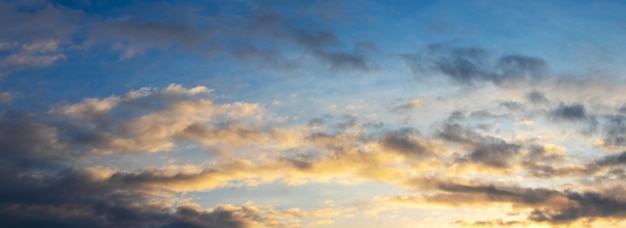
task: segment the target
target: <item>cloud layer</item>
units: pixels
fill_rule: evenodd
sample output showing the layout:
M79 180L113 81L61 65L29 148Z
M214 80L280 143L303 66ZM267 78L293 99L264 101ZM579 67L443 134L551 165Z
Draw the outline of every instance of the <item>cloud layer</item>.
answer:
M579 21L581 16L623 7L596 3L562 8L558 3L502 3L490 5L463 3L461 7L440 2L416 3L408 6L377 2L192 2L6 1L0 7L0 53L0 192L0 227L414 227L418 226L455 227L625 227L626 193L626 82L622 79L621 42L612 41L620 27L605 19ZM581 32L565 29L560 25L577 25ZM611 15L620 19L623 11Z

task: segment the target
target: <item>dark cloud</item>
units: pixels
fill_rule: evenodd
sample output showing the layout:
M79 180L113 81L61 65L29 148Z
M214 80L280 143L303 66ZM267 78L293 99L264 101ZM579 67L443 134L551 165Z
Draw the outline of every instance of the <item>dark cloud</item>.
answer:
M63 160L70 155L66 150L64 143L60 142L58 137L54 128L40 123L28 116L20 113L4 113L4 115L0 115L0 150L2 154L0 161L13 165L26 168L31 167L39 167L52 165Z
M64 42L69 42L71 36L77 28L77 24L82 20L84 21L85 17L80 11L70 10L60 7L55 7L51 5L38 9L34 10L34 12L22 11L10 1L4 1L0 3L0 27L6 28L0 31L0 38L6 39L5 42L10 41L29 42L37 40L58 40Z
M489 166L501 168L507 168L511 160L517 153L520 147L518 145L506 143L504 140L496 139L486 143L480 143L475 146L474 151L472 151L466 159L468 159L476 163L481 163L485 164Z
M546 103L550 101L545 97L545 95L544 94L540 92L535 90L527 94L527 99L533 103L536 104Z
M244 34L269 38L272 40L276 40L290 43L310 51L315 50L321 50L330 47L336 47L341 46L341 43L334 32L322 28L318 28L322 25L314 21L309 21L312 25L316 25L318 26L305 27L292 23L292 18L286 15L282 15L275 12L262 11L253 13L251 20L247 22L247 31L242 31Z
M626 105L621 106L618 110L618 112L623 113L621 114L626 114Z
M318 138L324 135L328 136L333 135L337 135L344 132L349 129L359 126L359 121L357 117L353 115L346 115L336 116L328 115L324 115L324 116L311 119L307 122L307 126L312 127L321 127L325 128L326 132L320 132L310 135L312 139Z
M525 188L513 186L504 186L480 184L460 184L451 182L441 181L436 184L436 188L444 192L456 194L462 194L470 198L464 199L470 202L479 202L483 200L487 200L487 202L505 202L528 206L537 206L543 204L557 196L561 196L560 192L554 190L542 188L532 189L534 188ZM450 199L452 198L441 197L447 195L434 195L426 198L434 201ZM476 196L479 200L475 201ZM447 202L451 204L455 202Z
M452 48L442 45L431 45L427 47L427 52L426 56L418 54L406 54L402 56L405 61L414 72L419 73L430 71L440 72L457 82L465 84L473 84L477 81L487 80L492 77L485 68L488 54L484 49L472 47L466 48Z
M543 147L539 146L533 146L529 149L529 153L524 156L520 164L526 168L529 176L540 178L551 178L571 176L590 175L598 174L601 176L610 176L614 178L622 175L624 171L619 168L626 163L626 151L619 154L614 154L608 155L594 161L581 165L569 165L565 163L566 157L559 154L547 153Z
M556 118L557 119L571 121L579 121L584 120L588 118L585 108L582 104L574 104L568 105L560 104L558 108L557 108L551 112L552 117Z
M310 119L307 123L307 126L311 127L315 127L323 125L325 123L325 119L321 118L317 117L319 118L314 118Z
M329 46L336 46L340 44L339 40L334 32L328 31L318 31L301 28L291 28L286 31L284 38L286 38L301 46L311 50L317 50L322 49Z
M419 135L416 129L409 128L405 128L400 130L389 132L383 135L381 140L381 144L387 149L404 154L408 156L421 156L429 154L428 147L423 145L423 142L420 142L417 137Z
M158 22L141 22L128 20L118 21L106 22L101 25L97 29L93 30L91 35L92 39L110 39L119 42L125 42L129 44L128 48L135 49L139 51L153 47L170 47L176 45L192 50L200 47L207 42L211 30L204 28L199 28L186 24L173 24Z
M461 162L469 162L483 164L491 167L500 168L507 168L510 162L514 160L519 154L520 145L509 143L501 139L489 136L483 136L469 129L464 128L458 124L454 123L445 123L438 135L443 139L448 141L465 145L469 147L469 153L461 156L458 161Z
M313 52L315 56L325 63L329 64L330 70L337 71L347 70L350 71L370 71L371 67L366 61L366 57L358 53L351 52L343 52L323 51L317 50Z
M501 83L505 81L514 80L521 78L534 80L538 80L544 77L548 70L548 66L544 60L538 58L518 55L507 55L499 58L496 65L496 69L498 73L494 81L497 83Z
M595 164L602 166L609 166L626 164L626 151L623 152L617 155L610 155L600 160L595 162Z
M296 168L302 170L308 170L312 168L315 162L315 161L319 159L320 158L310 153L307 153L303 154L299 154L295 156L288 158L284 158L285 161L287 161Z
M58 135L57 127L48 126L23 113L8 114L4 112L0 117L0 182L4 183L0 191L0 227L247 227L251 218L239 216L235 211L218 208L210 212L181 207L175 213L169 207L148 203L155 197L138 190L151 181L167 181L160 177L146 174L133 176L118 174L109 179L99 179L87 171L73 168L72 163L78 156L67 151L73 150Z
M485 110L481 110L479 111L475 111L470 113L469 117L473 118L484 119L495 119L506 118L509 116L506 114L495 114L491 112Z
M341 121L335 124L334 127L336 129L341 132L342 132L357 125L357 121L358 121L357 117L353 115L344 115L343 117L342 115Z
M186 206L180 206L175 213L175 220L162 227L165 228L176 228L180 227L199 228L221 227L230 228L236 228L253 227L245 218L231 210L221 207L216 208L214 211L210 212L199 211L194 208Z
M520 164L526 168L529 176L541 178L551 178L561 176L580 174L584 171L584 169L575 167L560 167L566 161L566 157L558 152L553 151L545 146L539 145L531 145L527 147L527 152L521 159Z
M612 217L617 218L626 218L626 201L620 200L615 198L609 197L593 192L577 193L573 192L571 193L562 193L569 200L575 202L575 205L562 208L547 210L542 210L536 209L529 215L528 219L534 221L540 222L563 223L567 223L586 218Z
M374 44L369 42L356 42L351 50L342 50L343 43L339 39L334 32L324 28L324 26L303 27L292 23L292 18L270 12L262 12L257 15L250 25L250 30L244 32L257 38L265 37L270 39L269 42L273 43L278 47L284 47L286 43L293 45L310 54L323 64L327 64L330 71L369 71L374 68L369 62L367 56L378 50ZM317 22L312 20L311 24L316 25L321 25ZM273 59L280 59L273 56Z
M160 215L154 212L153 217L146 217L140 212L151 209L132 206L131 202L140 202L145 199L141 196L129 193L116 193L115 186L95 181L85 173L75 170L61 168L46 156L38 156L55 151L41 151L38 145L46 145L52 142L45 142L36 134L18 134L12 137L13 141L3 141L3 154L22 152L10 157L5 157L1 170L0 179L5 186L0 191L0 209L1 213L0 226L5 227L26 227L42 225L49 227L83 227L88 226L95 227L128 226L139 225L133 221L143 220L143 222L158 219ZM12 128L1 128L1 135L5 136L11 133ZM22 165L24 160L39 166L36 167ZM19 124L23 127L38 125L31 123L23 122ZM15 156L23 156L23 158L15 158Z
M603 141L606 146L626 146L626 116L620 115L615 116L609 116L606 122L603 127Z
M42 225L48 227L191 227L246 227L247 219L236 215L231 211L217 209L211 212L198 211L180 206L175 214L168 207L148 204L150 197L140 193L134 192L126 186L95 180L85 173L77 170L66 170L54 176L48 176L44 179L35 177L21 176L13 172L3 172L2 177L3 183L12 184L0 190L0 207L1 215L0 226L5 227L29 227Z
M405 63L410 67L412 71L418 74L433 72L440 73L448 77L455 82L465 85L471 86L486 82L490 82L497 85L509 84L514 82L527 81L537 81L544 77L548 70L548 66L544 60L532 57L517 55L507 55L496 59L495 63L491 58L487 50L476 47L453 47L443 44L434 44L429 46L421 53L400 55Z
M341 47L345 46L333 31L329 30L319 21L314 20L309 23L314 26L304 27L298 24L292 23L293 19L284 15L270 12L263 12L258 15L253 23L251 23L252 31L257 35L262 35L275 40L285 41L303 49L323 64L327 64L329 69L333 71L369 71L374 68L370 62L368 56L378 51L376 45L370 42L356 42L351 49L346 50Z
M453 204L466 202L475 203L513 203L517 207L536 208L528 215L527 219L534 222L546 222L558 224L567 224L582 219L592 219L601 217L626 218L626 201L620 199L607 196L594 192L586 192L582 193L574 192L564 192L543 188L527 188L512 186L505 186L482 184L460 184L451 182L441 181L436 184L436 188L446 193L431 195L425 198L430 201ZM458 199L455 203L454 199Z
M525 105L521 103L512 101L508 101L500 103L500 105L508 109L515 111L517 111L525 109Z
M283 70L293 70L302 66L301 62L297 59L289 59L283 56L280 49L274 46L266 48L261 48L253 46L249 44L241 44L233 48L233 55L241 61L249 64L253 63L257 63L260 68L268 69Z
M32 226L38 224L48 223L61 227L87 227L137 226L164 223L163 219L167 216L166 208L151 207L140 202L148 200L145 196L135 193L123 192L123 188L93 180L85 173L74 170L62 171L53 176L47 175L43 177L17 175L27 170L5 170L2 175L3 182L11 185L3 188L0 195L0 209L5 217L1 222L3 227L11 226L20 227Z
M0 2L0 27L8 28L0 32L0 50L10 46L10 55L0 55L0 75L23 69L49 66L56 62L70 58L65 53L67 47L82 47L90 49L105 46L119 53L121 60L129 59L151 50L182 51L203 56L225 55L229 57L233 56L245 64L273 70L294 70L307 65L300 61L313 60L328 67L332 72L359 72L370 71L376 68L369 58L379 50L372 42L357 42L345 45L318 12L312 11L305 14L278 13L275 3L230 3L202 5L195 3L189 3L174 5L168 3L140 2L132 4L119 2L107 3L77 1L62 1L43 7L33 8L28 12L20 12L14 4ZM234 11L226 8L241 8ZM88 26L78 24L84 21ZM47 22L43 27L41 21ZM156 19L153 15L160 15Z
M47 67L57 62L68 59L65 53L67 48L73 44L73 36L76 32L78 23L86 18L81 12L44 4L42 7L26 7L28 10L21 6L28 5L15 1L4 1L0 3L0 27L4 28L0 33L0 77L21 70Z

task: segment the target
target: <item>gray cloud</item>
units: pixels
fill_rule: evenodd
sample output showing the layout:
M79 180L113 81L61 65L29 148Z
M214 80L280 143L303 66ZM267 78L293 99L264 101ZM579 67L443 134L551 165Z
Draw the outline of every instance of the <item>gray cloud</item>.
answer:
M548 71L548 67L547 63L543 60L538 58L518 55L507 55L499 58L495 67L498 72L495 81L497 83L501 83L505 81L521 79L539 80L543 78Z
M620 115L615 116L609 116L607 121L603 127L603 141L605 145L610 146L626 146L626 116Z
M471 112L469 116L470 118L485 119L498 119L510 117L506 114L495 114L491 112L485 110L481 110L479 111L475 111Z
M546 189L532 189L516 187L507 187L492 185L471 185L448 183L443 182L438 184L437 188L442 191L456 193L467 193L480 195L484 194L486 198L493 202L508 202L519 203L527 205L534 205L542 203L559 194L557 191Z
M574 104L568 105L560 104L558 108L554 109L551 113L552 117L556 118L557 119L571 121L579 121L584 120L588 118L584 105L580 104Z
M520 164L526 168L529 176L540 178L551 178L565 176L570 176L583 174L586 170L582 167L562 165L566 163L566 157L559 153L555 153L545 146L539 145L528 146L528 151L521 159Z
M25 12L20 10L19 3L15 2L2 2L0 5L0 27L4 28L0 33L0 77L18 71L27 69L48 67L59 61L67 60L66 51L67 47L72 45L73 40L73 36L77 29L78 21L85 21L85 16L81 12L52 6L48 5L32 12Z
M365 42L356 42L351 50L341 50L342 43L334 32L325 29L305 28L292 24L289 19L281 15L274 13L263 12L256 16L251 24L248 32L252 35L261 35L266 37L273 41L278 40L285 41L294 45L313 55L317 60L324 64L327 64L329 69L333 71L369 71L374 68L369 62L367 56L377 51L377 47L373 43ZM278 44L277 42L277 46L284 46Z
M459 157L459 162L469 162L487 165L488 166L498 168L507 168L510 162L514 160L519 154L520 145L509 143L501 139L489 136L483 136L469 129L464 128L455 123L446 123L442 128L438 134L438 136L445 140L469 146L469 153Z
M357 53L326 51L317 50L313 52L315 56L325 63L329 64L329 68L334 71L340 71L344 70L351 71L369 71L373 68L366 62L365 56Z
M102 24L91 33L91 39L98 39L102 41L110 39L116 42L126 42L129 44L128 48L139 51L154 47L164 47L177 45L190 50L200 47L208 41L211 30L206 28L198 28L194 27L189 24L173 24L157 22L140 22L129 20L117 21L106 22Z
M11 102L15 97L15 95L13 93L9 92L0 92L0 105L5 105L11 103Z
M19 70L50 66L56 62L71 58L66 51L67 47L80 47L89 49L105 46L120 54L120 60L133 58L150 50L182 51L204 56L227 55L222 57L233 56L245 64L273 70L291 70L298 69L308 65L301 62L312 60L324 65L332 72L357 72L370 71L376 68L369 59L378 50L373 43L359 42L352 44L344 44L325 21L315 15L297 15L279 14L273 10L273 4L261 4L255 3L233 4L233 7L243 7L243 11L235 13L223 8L218 9L222 13L206 13L193 3L185 4L173 7L167 3L144 3L126 6L122 9L115 8L120 4L83 3L71 4L51 4L42 8L32 8L33 13L20 12L14 4L0 3L0 25L10 29L0 32L0 50L10 48L10 55L0 55L0 74L7 74ZM26 49L27 45L33 47L45 42L55 44L54 49L38 50ZM95 8L113 14L105 17L91 14ZM155 13L162 16L157 19L147 16ZM88 26L79 26L79 22L87 22ZM306 26L296 22L305 20ZM42 27L42 21L47 25ZM85 12L91 13L86 17Z
M483 184L460 184L443 181L436 181L436 188L447 193L431 195L426 197L428 201L456 204L453 199L470 202L479 202L483 204L487 202L494 203L512 203L518 205L518 207L535 208L528 216L527 219L534 222L547 222L555 224L567 224L582 219L591 219L601 217L626 218L626 201L619 199L607 196L594 192L586 192L582 193L574 192L564 192L542 188L527 188L512 186L503 186ZM572 203L556 203L555 200L561 201L564 199L568 200Z
M519 102L511 101L506 101L501 103L500 104L500 105L510 110L514 111L518 111L523 110L526 108L524 104Z
M527 94L527 96L526 96L529 101L536 104L546 103L550 102L549 101L545 96L544 94L540 92L535 90Z
M469 154L468 159L474 162L479 163L483 163L490 166L501 168L505 168L509 165L510 161L517 153L520 147L518 145L506 143L505 141L501 140L495 140L488 143L481 143L476 145L473 152Z
M320 134L313 134L312 138L318 137L322 135L333 135L344 132L349 129L359 126L359 121L357 117L353 115L344 115L340 116L324 115L324 116L311 119L307 122L307 126L317 128L325 128L326 132L317 132Z
M19 113L5 113L0 118L0 151L2 151L2 156L0 160L4 163L20 167L44 167L61 161L70 155L66 150L65 144L59 141L59 139L54 128L37 122L36 120L26 117Z
M95 179L90 173L67 166L75 156L69 153L63 138L58 138L55 128L47 126L32 119L25 118L21 115L9 116L5 115L0 117L0 150L4 154L0 159L0 182L4 183L0 191L0 226L5 227L163 227L247 227L251 218L241 216L230 210L219 208L210 212L197 210L182 206L174 213L167 207L147 203L151 196L135 191L141 182L136 179L121 181L117 177L107 181Z
M416 129L406 128L395 131L392 131L385 134L381 139L381 143L385 148L410 156L422 156L430 154L427 146L421 145L424 143L417 140L418 133Z
M618 112L623 113L621 114L625 114L626 112L626 105L621 106L618 110Z
M9 42L22 42L29 43L40 40L58 40L62 42L69 42L72 35L75 32L78 22L85 19L83 14L79 11L56 7L52 5L48 5L33 12L20 11L18 6L11 2L2 2L0 5L0 27L6 28L0 31L0 41Z
M312 127L317 127L322 125L325 123L325 119L323 118L322 118L316 117L318 118L314 118L310 119L307 123L307 126Z
M626 218L626 201L620 200L615 198L609 197L593 192L578 193L572 192L574 193L563 193L570 200L577 203L575 205L554 210L544 210L536 209L529 215L528 219L534 221L540 222L563 223L567 223L581 219L588 218L608 217L621 218Z
M342 132L348 129L356 126L358 120L356 116L350 115L344 115L343 117L342 115L341 121L335 124L334 127L336 129L341 132Z
M177 209L175 216L176 219L163 227L164 228L191 227L205 228L215 227L236 228L253 227L246 219L230 210L219 207L215 210L211 212L198 211L194 208L190 207L182 206Z
M617 155L610 155L601 159L601 160L595 162L595 164L603 166L609 166L626 164L626 151L623 152Z
M528 81L536 81L542 79L547 73L549 67L544 60L538 58L519 55L507 55L497 58L494 63L489 56L489 52L484 49L476 47L453 47L443 44L434 44L427 46L423 53L409 54L403 54L401 57L414 73L419 74L434 72L443 74L448 77L453 81L460 84L471 86L486 82L490 82L497 85L503 85L515 82Z

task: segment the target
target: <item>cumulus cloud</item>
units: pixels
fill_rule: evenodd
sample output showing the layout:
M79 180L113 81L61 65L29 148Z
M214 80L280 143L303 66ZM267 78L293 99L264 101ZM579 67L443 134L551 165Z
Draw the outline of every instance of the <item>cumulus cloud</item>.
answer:
M271 183L294 185L309 183L351 184L369 181L385 183L425 193L421 195L387 198L389 202L398 203L471 207L501 204L511 205L511 211L528 215L521 223L540 223L569 224L589 218L623 218L623 200L603 190L573 191L543 187L532 188L502 183L466 180L466 176L476 174L504 177L511 175L524 175L543 180L558 177L592 176L622 165L622 154L603 157L583 166L567 164L566 148L552 144L539 144L534 141L508 141L461 124L465 121L500 118L486 111L454 112L433 132L421 133L415 128L381 128L374 132L363 131L361 119L351 115L313 119L310 123L289 127L267 127L266 110L257 104L235 102L218 104L211 101L211 90L202 86L188 88L174 84L162 89L144 88L104 98L88 98L74 104L57 105L48 113L58 121L45 124L33 119L3 114L0 142L4 150L2 179L12 187L2 189L0 207L8 217L5 224L32 225L44 223L62 226L103 224L107 226L207 226L244 227L260 225L271 226L298 224L297 219L308 219L310 226L319 221L329 221L345 212L331 208L306 211L246 205L237 206L224 204L206 209L186 204L166 206L162 198L172 194L206 191L229 187L251 187ZM166 151L176 153L173 148L189 142L205 146L221 146L224 152L207 163L190 165L140 168L130 170L97 166L80 168L66 165L78 160L95 158L117 153ZM516 174L522 166L527 173ZM437 179L445 173L447 179Z
M207 98L193 99L194 95L205 96L211 92L206 87L200 86L188 89L174 83L162 90L144 88L130 92L122 96L111 96L103 99L91 98L85 99L79 103L66 105L53 109L51 113L69 117L73 129L67 129L70 137L77 143L96 144L92 153L113 153L169 151L175 147L176 141L185 140L191 140L206 144L210 144L218 140L225 140L230 139L234 141L244 138L250 139L269 140L258 131L262 130L254 127L255 118L262 114L262 109L256 104L241 103L237 102L230 104L215 104ZM251 119L246 123L238 120Z
M57 134L58 129L22 115L5 115L0 116L0 145L3 155L0 159L0 180L7 185L0 190L0 224L4 227L24 227L37 226L60 227L128 227L139 226L162 227L255 227L262 225L269 227L281 227L301 224L298 218L331 218L341 213L331 209L306 211L277 209L271 206L260 207L250 203L239 206L224 204L206 209L190 204L173 205L168 203L169 195L157 194L146 187L154 184L160 188L169 188L176 190L178 186L187 182L201 179L189 177L196 175L207 178L201 186L207 186L206 181L221 176L223 181L236 180L243 167L232 167L230 174L214 171L212 177L209 170L200 170L190 166L180 167L167 167L139 173L127 173L104 167L81 168L73 165L82 156L71 153L73 145ZM250 170L251 174L260 170Z
M459 220L451 225L476 226L621 226L626 216L625 196L626 133L623 80L618 77L567 77L551 74L549 64L543 58L514 54L500 54L480 47L432 44L414 53L401 54L399 59L418 77L442 76L434 81L439 87L430 90L429 80L414 89L397 81L406 79L403 70L370 74L395 64L377 59L388 55L359 31L340 32L335 29L347 28L342 20L365 11L352 9L325 19L342 4L295 3L301 10L284 10L284 3L245 1L204 5L196 3L47 2L7 1L0 3L0 46L0 76L35 69L22 75L46 80L42 81L8 78L0 100L0 227L253 227L345 226L352 216L390 216L383 219L401 221L407 212L385 214L388 204L446 211L472 210L486 219ZM164 56L176 61L208 56L212 58L207 77L186 79L221 83L224 72L238 81L269 74L269 82L261 78L234 86L251 94L217 94L207 87L172 84L162 88L146 87L112 95L101 95L110 86L133 86L150 77L153 71L132 71L148 62L158 65ZM299 74L314 75L355 73L368 79L362 85L376 85L376 89L392 89L380 94L406 94L390 104L379 104L376 90L331 85L325 93L311 92L313 87L300 90ZM28 88L51 88L78 77L64 70L78 59L90 67L103 62L129 60L92 75L98 91L29 91ZM295 192L305 200L339 194L350 196L325 202L325 209L312 206L283 208L283 194L270 193L276 200L249 193L267 189ZM340 107L355 101L340 95L359 95L360 106L349 105L334 114L308 113L327 101ZM343 82L340 78L317 80L312 76L311 86ZM140 81L108 76L125 75L145 74ZM287 70L291 78L281 81L282 74L262 70ZM192 203L203 196L212 198L202 206ZM383 194L364 204L363 195ZM251 202L260 199L273 205L261 205ZM288 88L267 97L274 88ZM570 130L580 126L589 127L582 132ZM96 97L75 97L86 92ZM157 78L166 77L167 72L158 72ZM462 87L445 88L450 82ZM262 103L274 99L274 107ZM339 98L330 102L325 95ZM353 188L368 188L354 193ZM303 109L291 105L309 105ZM442 211L431 211L434 217ZM396 196L403 191L409 196Z

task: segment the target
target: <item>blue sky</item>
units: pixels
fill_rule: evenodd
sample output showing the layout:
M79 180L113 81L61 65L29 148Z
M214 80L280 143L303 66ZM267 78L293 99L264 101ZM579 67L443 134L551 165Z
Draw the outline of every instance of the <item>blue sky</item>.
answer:
M620 1L157 1L81 1L11 0L0 2L0 118L0 180L8 187L0 192L0 227L205 227L473 227L625 227L626 134L625 63L626 5Z

